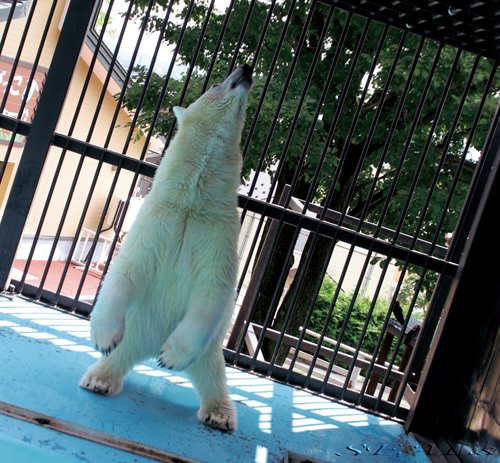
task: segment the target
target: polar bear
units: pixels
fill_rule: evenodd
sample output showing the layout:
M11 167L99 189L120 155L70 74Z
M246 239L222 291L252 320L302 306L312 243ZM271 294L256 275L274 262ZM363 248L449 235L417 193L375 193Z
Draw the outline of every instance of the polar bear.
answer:
M197 419L210 426L229 431L237 428L236 412L227 392L224 362L221 345L231 317L237 268L237 244L239 221L236 205L236 191L239 184L241 165L240 140L245 117L247 98L252 82L252 68L245 65L236 69L223 83L213 86L187 108L173 107L179 127L156 173L151 192L146 198L121 250L105 278L91 317L92 342L104 355L98 362L90 367L80 380L80 387L105 395L116 395L121 392L125 374L136 364L148 358L159 357L159 366L177 370L186 370L202 400Z

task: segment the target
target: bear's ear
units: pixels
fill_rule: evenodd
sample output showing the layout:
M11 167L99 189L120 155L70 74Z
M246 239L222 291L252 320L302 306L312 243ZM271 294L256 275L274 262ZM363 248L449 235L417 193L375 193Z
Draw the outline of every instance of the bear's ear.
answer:
M181 122L184 118L186 110L186 109L179 106L174 106L173 109L173 111L178 122Z

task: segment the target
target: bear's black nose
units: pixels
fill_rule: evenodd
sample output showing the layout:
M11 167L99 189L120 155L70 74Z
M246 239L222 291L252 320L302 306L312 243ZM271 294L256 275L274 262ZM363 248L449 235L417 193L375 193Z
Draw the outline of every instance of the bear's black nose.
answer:
M243 64L241 67L245 76L249 77L251 76L253 72L253 68L249 65L247 64Z

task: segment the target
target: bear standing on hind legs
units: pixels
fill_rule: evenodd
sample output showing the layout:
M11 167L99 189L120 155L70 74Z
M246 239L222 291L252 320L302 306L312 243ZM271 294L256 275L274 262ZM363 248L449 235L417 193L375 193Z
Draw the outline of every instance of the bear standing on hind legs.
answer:
M80 386L100 394L116 395L121 392L125 375L136 364L146 359L159 356L158 365L175 370L186 370L201 398L201 406L198 412L198 419L207 425L224 430L235 430L237 425L236 411L228 395L221 345L230 320L234 302L234 288L237 269L237 244L239 220L236 208L236 191L239 184L241 165L240 142L245 116L248 93L252 83L252 70L247 64L235 70L223 83L211 88L187 108L174 107L174 112L178 122L178 129L157 171L151 192L147 197L119 254L105 278L91 317L91 330L93 343L105 356L89 368L80 381Z

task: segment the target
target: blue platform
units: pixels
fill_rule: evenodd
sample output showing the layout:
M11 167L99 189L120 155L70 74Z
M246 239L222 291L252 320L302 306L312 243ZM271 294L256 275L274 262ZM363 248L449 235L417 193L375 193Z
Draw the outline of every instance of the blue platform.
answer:
M78 387L78 380L86 369L99 355L89 345L89 325L87 321L19 298L13 300L0 296L0 401L108 435L160 449L186 459L210 463L283 462L289 452L328 462L430 462L415 438L406 434L400 424L352 408L233 368L226 369L232 397L237 404L239 427L235 433L227 434L207 428L196 421L198 399L188 380L181 374L173 374L157 368L154 361L138 366L126 379L124 392L119 397L109 398L95 395ZM0 461L11 463L77 462L122 463L157 461L11 417L0 414Z

